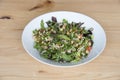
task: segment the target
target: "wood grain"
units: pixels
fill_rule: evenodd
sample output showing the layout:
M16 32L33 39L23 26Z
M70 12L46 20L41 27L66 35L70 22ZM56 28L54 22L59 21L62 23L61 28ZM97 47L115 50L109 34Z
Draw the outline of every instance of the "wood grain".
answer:
M120 0L0 0L0 80L120 80ZM28 55L23 48L21 41L21 38L22 32L26 24L35 17L36 17L42 14L53 11L60 11L58 10L62 10L73 11L83 13L93 18L99 22L103 27L106 33L107 37L107 44L105 49L100 56L90 63L80 66L72 68L62 68L52 67L38 62Z

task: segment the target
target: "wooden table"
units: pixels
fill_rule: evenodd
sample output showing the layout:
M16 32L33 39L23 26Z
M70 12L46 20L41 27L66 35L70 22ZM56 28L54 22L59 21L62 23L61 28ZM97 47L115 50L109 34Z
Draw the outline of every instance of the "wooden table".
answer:
M120 0L53 0L23 0L0 0L0 80L120 80ZM23 48L21 41L21 38L22 32L26 24L35 17L36 17L42 14L53 11L57 11L59 10L63 10L79 12L87 15L93 18L99 22L103 27L106 33L107 37L107 44L105 49L100 56L93 61L85 65L80 66L71 68L62 68L52 67L41 63L35 60L30 56L27 53Z

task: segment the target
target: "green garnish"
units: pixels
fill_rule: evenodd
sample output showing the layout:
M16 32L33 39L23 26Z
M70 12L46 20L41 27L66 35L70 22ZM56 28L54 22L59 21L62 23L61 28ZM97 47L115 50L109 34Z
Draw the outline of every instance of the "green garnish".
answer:
M67 40L70 40L70 38L65 35L58 35L58 39L59 38Z
M41 20L40 27L43 28L44 28L44 22L45 21Z
M47 59L49 59L58 62L74 62L72 63L78 62L82 59L86 57L90 52L91 49L93 45L93 32L92 34L93 29L92 28L88 29L88 30L81 26L85 23L78 22L80 23L72 22L70 23L65 19L64 18L62 22L57 22L57 19L54 17L51 18L53 19L48 21L45 23L49 26L45 28L43 19L40 23L40 28L33 31L34 43L35 41L34 48L37 49L40 53L40 55Z

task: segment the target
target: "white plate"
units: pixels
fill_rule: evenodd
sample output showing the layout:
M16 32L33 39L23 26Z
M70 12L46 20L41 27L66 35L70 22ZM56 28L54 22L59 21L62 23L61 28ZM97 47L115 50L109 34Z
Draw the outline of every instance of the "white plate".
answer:
M105 47L106 43L106 36L104 31L100 24L93 19L87 16L80 13L65 11L59 11L55 12L52 12L41 15L29 22L26 26L23 32L22 37L22 41L24 49L26 50L28 54L32 56L32 57L38 61L49 65L56 66L67 67L71 67L84 64L89 62L96 58L96 57L100 55ZM94 44L92 49L90 53L87 58L86 58L82 60L76 64L70 63L60 63L54 62L50 60L48 60L40 56L38 51L37 50L33 48L34 42L32 35L32 31L35 29L41 28L40 27L40 21L43 19L46 23L46 21L51 20L51 17L54 16L57 18L58 22L60 21L61 22L63 18L68 20L68 22L73 22L71 21L78 22L84 22L84 25L83 26L87 27L85 28L89 28L93 27L94 29L93 33L94 37Z

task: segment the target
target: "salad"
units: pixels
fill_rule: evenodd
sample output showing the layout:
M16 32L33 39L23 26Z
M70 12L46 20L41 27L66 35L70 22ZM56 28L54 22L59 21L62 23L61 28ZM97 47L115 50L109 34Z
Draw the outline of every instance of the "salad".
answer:
M47 59L52 60L56 62L62 62L60 63L71 62L78 62L82 59L87 57L87 56L90 52L92 48L94 42L93 41L93 32L92 34L93 28L87 29L84 27L81 26L85 23L79 22L80 23L73 22L69 23L66 19L63 19L62 22L58 22L56 18L57 17L52 17L52 19L46 22L47 26L48 27L45 27L45 23L42 19L40 23L40 28L38 29L33 30L34 46L34 48L38 50L40 54L40 56L42 56Z

